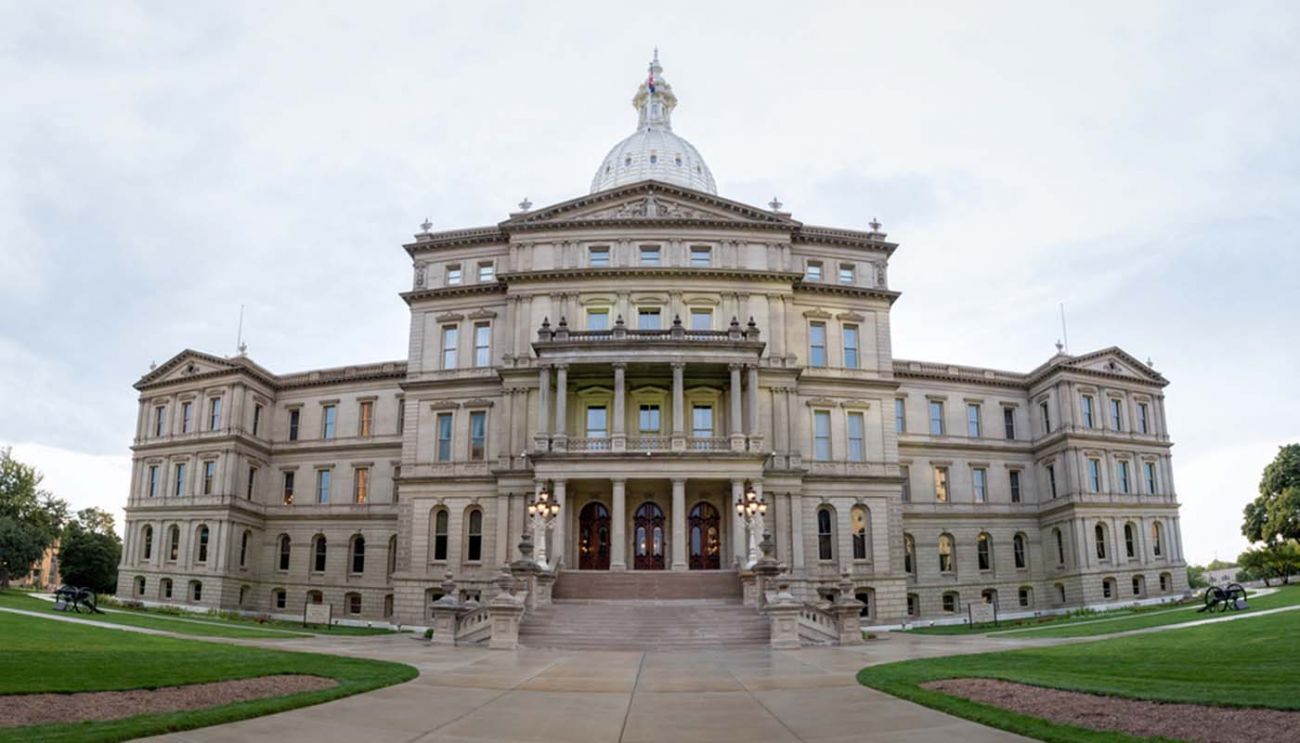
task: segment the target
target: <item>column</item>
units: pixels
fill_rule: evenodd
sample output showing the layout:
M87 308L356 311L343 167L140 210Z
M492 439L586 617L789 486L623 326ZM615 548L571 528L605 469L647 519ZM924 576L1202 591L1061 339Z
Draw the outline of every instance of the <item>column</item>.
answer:
M744 437L741 429L742 411L742 400L741 377L742 366L738 364L729 364L730 380L729 427L729 431L732 451L744 451Z
M553 545L554 553L549 557L550 563L557 568L562 567L567 560L567 553L565 537L565 525L569 518L566 500L566 480L555 480L553 496L560 509L559 513L554 523L553 532Z
M671 548L672 560L671 569L675 571L687 571L686 547L685 479L672 479L672 504L671 529L672 539Z
M625 479L611 479L612 489L611 560L610 569L614 571L622 571L627 569L626 558L626 514Z
M763 439L760 423L759 398L759 373L757 364L750 364L748 368L746 411L747 411L746 432L750 439L750 451L757 451L762 447Z
M495 553L497 566L508 563L511 558L511 548L509 542L509 494L497 493L495 501L495 543Z
M671 362L672 372L673 415L671 449L675 451L684 451L686 447L684 420L684 362Z
M729 510L731 514L732 548L733 561L744 567L746 560L746 538L744 520L736 510L736 505L742 501L744 492L744 480L734 478L731 482L731 500Z
M776 294L773 298L771 326L770 330L772 337L772 346L768 356L782 358L787 354L786 341L785 312L785 297Z
M550 396L551 370L549 366L543 365L539 368L538 415L538 430L534 437L535 450L541 452L547 451L549 447L550 411Z
M791 563L795 572L802 572L805 562L805 556L803 544L802 510L801 493L795 492L789 496L790 508L791 552Z
M555 417L553 447L556 451L565 451L567 447L567 364L556 364Z
M616 451L626 451L625 416L625 363L616 361L613 365L614 378L613 407L613 417L611 431L611 450Z
M772 387L773 397L774 425L773 438L773 447L775 451L784 453L789 451L789 445L786 398L786 388Z
M498 466L507 469L513 469L513 458L519 451L515 449L514 434L514 405L515 393L514 389L506 387L502 391L503 396L502 407L505 416L504 427L501 431L495 431L495 438L502 442L498 449Z

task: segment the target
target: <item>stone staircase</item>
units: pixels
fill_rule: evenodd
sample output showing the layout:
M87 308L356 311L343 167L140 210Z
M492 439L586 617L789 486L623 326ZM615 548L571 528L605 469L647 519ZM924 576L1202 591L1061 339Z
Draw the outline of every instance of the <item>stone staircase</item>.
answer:
M698 599L707 599L739 602L742 596L740 580L737 571L685 571L681 572L659 571L587 571L565 570L560 572L552 591L553 598L565 600Z

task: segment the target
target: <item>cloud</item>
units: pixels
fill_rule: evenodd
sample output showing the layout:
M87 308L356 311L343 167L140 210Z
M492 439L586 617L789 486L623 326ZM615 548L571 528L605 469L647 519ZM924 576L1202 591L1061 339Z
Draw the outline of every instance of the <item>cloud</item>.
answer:
M47 445L23 442L2 442L0 448L12 447L12 456L26 464L33 466L44 475L41 488L68 502L72 513L85 508L95 507L113 514L118 534L122 535L125 522L124 510L131 477L131 458L127 455L94 455Z

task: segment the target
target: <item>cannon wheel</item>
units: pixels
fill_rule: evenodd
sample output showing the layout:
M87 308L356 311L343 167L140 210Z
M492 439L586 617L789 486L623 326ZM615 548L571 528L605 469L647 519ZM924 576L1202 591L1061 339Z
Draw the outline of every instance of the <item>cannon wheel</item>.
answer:
M1223 589L1217 586L1210 586L1205 590L1204 597L1205 606L1200 610L1213 612L1226 599Z

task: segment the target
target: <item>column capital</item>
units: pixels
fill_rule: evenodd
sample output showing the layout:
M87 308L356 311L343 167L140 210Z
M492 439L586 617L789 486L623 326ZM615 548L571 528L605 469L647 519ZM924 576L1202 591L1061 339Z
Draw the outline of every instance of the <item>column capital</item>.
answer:
M682 361L670 361L670 367L674 369L683 369L686 364Z
M614 369L626 369L627 363L623 361L616 361L611 363L611 367Z
M679 487L684 487L687 481L687 478L672 478L671 482L674 488Z
M618 477L610 478L610 483L622 486L625 485L627 478Z
M569 364L565 362L556 362L551 365L554 369L561 371L567 371Z
M747 365L743 363L738 363L734 362L728 364L728 370L734 372L741 371L745 369Z

